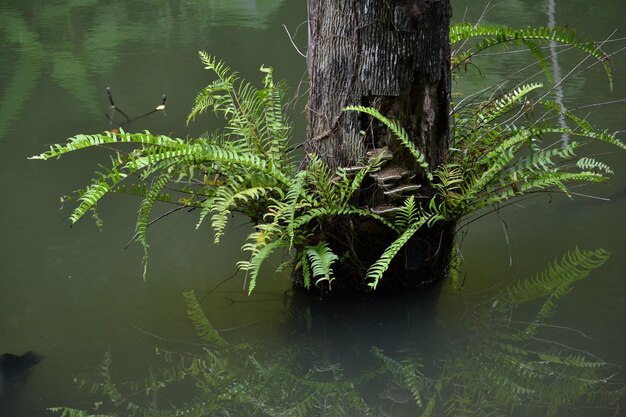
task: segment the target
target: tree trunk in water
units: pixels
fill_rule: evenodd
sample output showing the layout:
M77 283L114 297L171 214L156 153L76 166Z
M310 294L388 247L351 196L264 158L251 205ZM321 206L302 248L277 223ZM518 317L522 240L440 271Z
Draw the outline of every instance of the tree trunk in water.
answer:
M393 157L382 169L407 172L394 185L421 185L416 202L427 203L432 191L420 174L415 161L385 127L362 113L341 111L347 105L360 105L374 107L384 115L399 122L425 156L432 170L445 162L450 136L450 56L449 31L451 8L449 0L308 0L309 22L308 68L310 87L308 106L308 127L305 148L307 154L316 154L332 168L352 166L366 159L367 153L386 146ZM341 265L334 264L336 279L332 284L332 290L364 290L368 288L364 278L367 268L376 261L397 235L379 222L358 218L348 218L322 225L323 238L329 242L334 252L342 258ZM431 228L424 228L411 239L397 256L379 285L379 289L416 288L441 279L448 271L453 243L455 224L440 222ZM357 197L358 204L375 210L402 205L404 199L385 195L380 178L369 177Z

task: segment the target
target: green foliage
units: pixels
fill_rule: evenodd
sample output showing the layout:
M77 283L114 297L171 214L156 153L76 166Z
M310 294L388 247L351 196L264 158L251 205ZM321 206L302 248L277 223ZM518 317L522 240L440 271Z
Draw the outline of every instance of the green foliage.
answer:
M58 158L72 152L95 147L113 149L109 166L102 166L90 186L76 192L78 205L69 217L73 224L95 207L101 199L111 192L126 192L126 182L134 180L143 183L138 187L133 183L131 194L142 197L137 221L135 238L147 250L144 259L146 263L148 245L147 232L155 204L162 201L200 210L197 228L201 227L206 217L210 216L214 239L217 244L225 232L233 213L241 213L253 219L255 225L242 248L250 257L238 263L239 268L247 273L249 293L255 288L261 267L274 251L281 249L298 250L306 254L302 267L311 272L316 284L329 286L333 278L331 265L337 258L326 243L311 238L320 230L322 222L338 217L361 216L371 217L392 227L391 223L366 208L353 205L352 200L367 175L380 169L382 158L373 158L354 172L341 168L333 171L315 155L310 155L310 163L305 170L298 171L289 151L290 125L283 111L284 84L274 82L271 68L262 67L263 78L261 89L243 81L222 62L201 51L200 57L205 67L217 78L198 94L188 121L209 112L224 118L226 125L224 129L196 139L185 140L148 133L106 132L95 135L77 135L64 144L51 146L50 150L31 158L44 160Z
M194 326L197 335L206 343L213 346L226 346L227 343L212 326L207 319L201 307L198 303L194 291L184 292L183 294L186 304L188 317Z
M545 62L545 57L539 46L551 42L555 42L579 49L586 54L595 58L602 64L612 87L612 74L608 56L591 40L582 38L571 29L559 27L550 28L546 27L529 27L522 29L511 28L506 26L488 25L475 25L465 22L450 26L450 41L452 45L457 47L453 54L452 65L454 70L467 65L472 57L487 49L494 47L504 47L508 45L524 46L534 54L540 63ZM476 44L471 46L466 45L470 39L477 39ZM542 65L547 72L547 66Z
M334 280L333 273L331 266L338 259L337 255L333 253L326 242L321 242L315 246L309 246L305 248L305 253L309 261L312 275L316 281L316 285L322 281L326 281L330 290L331 282Z
M398 212L394 228L399 231L399 236L369 269L366 275L370 288L375 289L394 257L417 231L425 225L429 226L438 221L460 221L485 208L498 206L540 191L561 192L571 197L569 184L604 182L612 171L608 165L587 157L576 160L575 151L594 142L605 142L624 150L626 146L614 135L594 127L589 123L569 112L556 107L553 102L541 100L533 104L535 109L543 108L545 112L541 120L535 121L522 117L525 105L530 101L529 94L543 86L539 82L521 86L497 98L467 106L454 113L453 136L447 163L434 170L430 170L421 153L411 152L419 166L426 171L426 176L433 179L432 185L434 192L426 203L415 204L415 195L410 195ZM386 119L373 109L350 106L349 110L363 111L391 127L402 143L406 142L413 146L397 123ZM555 127L547 118L553 118L555 114L563 114L577 125L573 128ZM557 136L562 134L588 139L583 142L560 143Z
M366 277L369 281L369 287L375 290L384 273L388 268L392 260L402 248L410 239L430 218L424 217L412 222L394 242L388 246L382 255L368 270Z
M431 182L433 178L424 155L411 140L405 130L400 126L398 122L389 119L383 115L377 110L373 108L361 106L346 106L343 111L358 111L369 115L380 121L392 131L397 139L413 156L418 165L423 169L426 176Z
M411 225L402 217L398 217L396 224L399 236L369 269L366 277L371 288L375 288L397 253L420 228L438 221L458 222L485 208L498 207L533 193L558 191L570 196L569 186L583 182L592 183L605 181L612 170L605 163L586 157L576 160L575 151L593 142L605 142L624 150L626 146L614 135L593 126L588 122L548 100L532 98L533 94L544 86L540 82L521 84L509 92L494 94L484 101L475 100L466 105L457 106L453 114L452 138L446 163L437 167L430 167L424 156L399 124L381 114L377 109L351 105L344 110L360 111L383 123L403 146L408 149L433 189L429 199L410 209L411 213L418 212L421 222ZM573 31L564 29L530 28L520 30L497 26L470 25L463 23L452 27L450 31L451 42L456 49L452 61L453 70L467 64L471 57L489 48L511 44L528 47L542 61L544 57L538 45L548 42L558 42L578 49L602 62L610 82L612 78L607 55L592 42L580 39ZM551 122L559 116L564 116L576 125L572 128L556 127ZM583 142L562 143L557 139L563 134L583 138ZM471 38L481 39L472 47L467 47L467 41ZM406 206L400 207L399 216L407 216ZM423 196L425 190L419 189L412 197ZM541 115L535 120L534 113Z
M297 252L294 267L301 272L306 286L311 284L328 289L334 277L332 267L338 259L326 232L357 217L368 218L397 233L395 239L368 268L363 279L369 288L375 289L402 248L419 232L439 222L457 224L462 220L469 221L482 210L495 209L531 194L542 192L559 192L571 197L571 185L605 181L613 172L607 164L586 156L578 158L576 154L591 143L604 142L624 150L626 146L613 134L593 126L582 118L543 98L535 98L544 85L537 82L524 83L507 92L492 92L486 100L476 95L472 101L457 104L452 115L452 134L445 162L435 167L401 125L374 108L350 105L343 110L362 112L390 130L393 141L408 151L410 174L424 181L403 191L404 204L389 200L394 206L387 212L375 211L359 198L359 193L384 166L391 155L379 152L351 167L332 169L316 155L306 155L306 165L302 170L294 163L290 149L291 128L283 110L284 85L273 80L272 68L260 67L263 75L261 88L244 81L221 61L201 51L200 60L215 79L197 95L188 121L210 112L224 119L225 128L195 139L182 140L148 133L107 132L97 135L78 135L32 159L53 159L78 150L96 147L113 149L109 166L102 166L89 186L77 192L78 205L69 217L72 222L78 221L107 194L126 190L126 182L137 181L141 184L134 194L142 197L136 227L136 239L148 252L147 232L155 204L163 201L198 210L197 229L209 218L214 240L218 243L226 231L233 213L243 214L252 220L253 228L242 247L247 256L237 264L245 272L249 293L255 288L262 266L276 251ZM501 27L460 24L451 27L450 36L456 51L452 61L453 69L466 64L472 56L489 48L511 44L526 47L538 55L543 42L557 42L574 47L601 61L611 77L605 54L594 43L582 40L569 30L540 28L519 30ZM566 117L574 127L555 126L552 121L560 117ZM580 140L564 143L559 139L563 135ZM467 46L469 38L480 38L477 45ZM390 191L379 184L385 195Z
M609 253L603 250L589 251L584 251L577 249L565 255L561 260L555 261L543 272L532 278L510 286L492 303L492 312L502 317L512 313L513 309L525 303L542 298L546 299L540 309L534 322L529 325L524 331L526 337L530 338L536 334L538 326L554 313L556 302L568 294L574 283L587 277L591 271L603 265L609 257Z

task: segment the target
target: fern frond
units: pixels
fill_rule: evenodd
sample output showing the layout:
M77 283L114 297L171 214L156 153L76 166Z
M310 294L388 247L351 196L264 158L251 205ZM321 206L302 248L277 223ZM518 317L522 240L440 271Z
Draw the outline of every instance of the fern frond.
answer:
M216 145L209 145L201 149L198 154L194 156L194 163L214 162L247 169L257 174L266 176L284 185L289 185L291 180L280 169L270 165L265 160L253 153L243 153L239 151L226 149Z
M375 263L370 266L366 275L366 280L369 280L368 286L373 290L375 290L384 273L388 268L391 262L396 255L415 233L425 224L438 216L424 217L421 217L411 225L393 242L387 247L379 259Z
M374 355L382 361L385 367L395 378L399 383L407 388L411 393L416 404L420 407L424 407L424 401L430 397L430 389L433 385L433 381L425 376L420 369L424 367L420 358L411 358L411 363L407 364L402 364L384 354L381 349L374 347L371 350Z
M262 66L260 71L266 74L263 80L264 89L259 90L257 94L263 105L263 115L264 117L262 130L263 136L263 146L267 151L269 156L277 163L281 163L287 151L287 146L289 141L290 127L283 110L283 98L285 91L284 83L275 83L273 79L273 71L271 67L266 67Z
M218 243L227 225L231 209L236 208L241 212L245 212L246 206L265 197L272 192L276 192L280 193L280 189L273 187L259 186L246 188L243 178L231 178L228 183L220 187L212 201L211 211L215 212L211 219L211 223L214 234L214 242Z
M286 194L285 203L285 209L283 215L287 224L286 232L289 238L290 248L292 247L295 235L293 225L296 212L296 207L299 200L305 192L304 188L307 178L308 170L302 170L296 174L295 178Z
M552 159L556 157L564 159L569 159L575 156L574 151L576 149L580 146L577 142L572 142L562 147L549 149L537 152L534 152L527 156L519 158L517 163L512 165L509 170L512 173L516 173L520 174L525 171L534 171L539 169L544 171L548 171L555 166L555 163Z
M86 411L67 407L51 407L46 410L56 413L60 413L60 417L113 417L112 415L106 414L91 414Z
M96 206L99 200L103 198L108 193L118 184L126 178L129 175L120 171L114 165L108 173L100 173L98 178L94 179L91 185L86 188L79 196L79 206L74 209L69 218L72 224L76 223L87 212Z
M404 200L403 206L399 208L401 209L396 214L394 223L396 230L403 230L405 229L415 222L417 218L420 214L419 210L416 204L414 196L410 196Z
M238 77L237 73L233 72L224 62L210 55L203 51L199 51L199 56L206 69L215 73L218 79L207 86L198 94L195 100L191 111L187 119L188 123L193 120L199 115L211 109L215 112L222 110L227 116L228 114L230 105L232 101L230 94Z
M344 201L340 194L340 189L334 182L335 177L334 173L324 161L317 155L313 154L308 154L309 162L307 169L308 172L307 179L308 184L316 200L321 202L330 201L340 203Z
M543 172L532 179L527 179L523 182L516 183L517 187L509 186L500 190L494 194L488 194L473 201L468 201L468 205L475 211L481 208L505 201L516 195L520 195L533 191L552 188L554 187L565 194L570 196L566 183L579 181L580 182L597 183L606 181L606 177L600 174L592 172L560 172Z
M277 249L285 247L288 247L288 243L281 239L267 243L254 254L249 261L239 261L237 264L240 269L248 272L249 281L248 288L248 294L251 294L255 287L258 275L261 267L264 261Z
M301 253L301 257L298 265L302 268L303 284L305 288L309 289L311 284L311 273L307 256L306 252L302 251Z
M588 122L568 111L562 113L569 119L577 124L582 129L568 131L568 129L563 129L564 133L569 133L567 134L582 136L599 141L608 143L618 147L622 150L626 150L626 145L613 134L610 133L606 130L601 130L594 127Z
M158 197L165 186L171 179L173 175L173 171L165 171L160 176L155 179L140 205L139 215L137 221L135 229L136 229L137 239L147 251L148 245L147 241L147 229L151 212Z
M306 224L316 219L335 216L357 216L374 218L387 226L391 229L394 229L394 224L383 217L374 213L368 209L364 209L354 206L338 207L331 206L325 207L312 208L302 215L294 219L293 224L294 229L298 229L302 227Z
M574 47L597 59L603 66L612 89L612 73L607 54L598 47L593 41L583 39L572 30L560 27L530 27L523 29L516 29L504 26L490 25L474 25L467 23L460 23L451 26L449 31L451 44L453 45L471 38L483 38L474 47L462 53L458 53L456 58L457 66L462 64L478 53L489 48L510 43L519 44L523 42L533 42L531 49L535 49L534 42L542 42L546 43L552 41Z
M607 363L603 361L599 361L595 360L591 361L584 356L580 355L558 355L542 352L538 352L537 354L540 360L553 364L561 365L569 367L584 368L589 368L594 369L601 368L607 365Z
M413 156L419 166L423 169L424 173L429 180L432 181L433 177L428 164L423 153L418 149L408 136L406 132L397 121L394 121L384 116L377 110L371 107L357 106L348 106L343 109L345 111L358 111L369 115L381 122L391 130L397 138Z
M334 254L326 242L320 242L317 246L306 246L304 250L310 264L310 269L316 285L323 281L328 283L329 287L334 279L333 275L332 266L333 263L338 260L338 256Z
M535 56L537 62L540 66L547 78L550 83L554 82L551 69L548 64L544 53L540 45L533 41L529 39L525 39L521 41L525 47Z
M45 160L59 157L65 154L79 150L107 144L125 143L129 143L176 149L185 143L180 139L175 139L160 135L152 135L148 132L131 134L121 130L120 133L115 134L107 131L102 134L88 135L83 134L72 137L64 144L58 144L50 146L50 150L38 155L33 156L28 159L36 159Z
M148 250L149 246L147 240L147 230L151 212L158 197L165 186L171 179L173 175L173 171L166 171L161 174L152 184L144 199L141 203L138 217L135 228L136 232L135 237L140 242L144 249L144 255L143 259L144 269L143 277L146 279L148 259Z
M606 164L589 157L584 157L579 159L576 164L578 168L585 170L589 170L602 171L608 174L614 174L610 167Z
M513 105L518 103L531 92L543 87L543 83L531 83L522 85L512 91L507 93L503 96L495 101L489 102L479 110L475 117L483 125L488 125L495 120L511 109Z

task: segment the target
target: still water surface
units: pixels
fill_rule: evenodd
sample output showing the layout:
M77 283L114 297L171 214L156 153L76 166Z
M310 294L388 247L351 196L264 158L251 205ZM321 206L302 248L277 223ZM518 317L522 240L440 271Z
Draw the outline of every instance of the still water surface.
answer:
M77 389L73 378L93 375L105 352L110 352L120 381L144 376L149 365L163 365L154 350L173 341L197 341L186 316L182 292L194 289L209 320L229 341L250 341L266 347L265 357L278 345L308 348L314 339L318 349L352 374L363 373L375 360L369 350L376 345L389 354L400 353L431 360L436 352L446 357L455 353L453 340L464 340L463 319L474 304L484 301L501 287L543 270L550 261L575 248L604 248L612 253L607 263L578 285L561 304L549 323L582 331L587 337L574 337L571 331L553 332L548 336L556 344L578 347L620 367L624 365L626 301L624 280L626 187L624 155L615 152L605 156L616 172L611 184L585 188L581 193L607 197L611 202L578 197L573 202L557 196L529 200L471 224L462 244L465 286L460 292L445 285L441 294L367 305L307 304L299 309L290 297L288 275L266 275L251 298L244 295L241 275L230 280L246 225L241 222L218 248L212 244L208 227L194 232L195 216L170 216L151 229L151 258L148 281L142 281L141 248L122 249L133 231L138 201L113 196L100 208L105 224L101 232L88 220L70 229L66 220L70 208L58 198L87 183L100 156L94 151L43 164L25 158L79 132L97 132L110 128L105 115L107 104L105 88L111 86L117 105L133 117L148 112L167 94L167 112L138 120L131 127L183 137L202 133L213 125L207 118L187 127L184 122L196 92L209 81L196 56L200 49L216 55L250 79L261 79L257 70L262 64L274 66L277 78L285 78L291 87L295 140L304 137L303 105L305 62L292 46L282 26L286 24L300 48L306 45L305 2L266 1L199 1L0 0L0 146L0 192L2 199L0 268L0 353L34 350L46 357L27 377L0 397L0 416L46 416L45 408L60 405L89 408L89 396ZM624 37L620 0L589 1L556 2L556 22L581 30L596 39ZM626 54L614 56L615 86L611 93L599 68L592 68L565 84L566 106L570 107L626 98ZM520 26L547 24L548 1L510 0L501 2L484 18L486 22ZM526 58L508 53L500 62L458 86L460 91L500 80L525 63ZM613 131L624 130L624 102L595 108L591 119ZM455 2L455 19L477 20L485 6L483 1ZM387 389L372 382L365 392L371 398L386 398ZM560 63L565 74L576 64L579 56L563 54ZM582 408L562 415L597 415L598 411ZM400 415L402 408L382 407L376 413ZM623 47L625 41L606 43L609 53ZM183 343L176 350L192 349Z

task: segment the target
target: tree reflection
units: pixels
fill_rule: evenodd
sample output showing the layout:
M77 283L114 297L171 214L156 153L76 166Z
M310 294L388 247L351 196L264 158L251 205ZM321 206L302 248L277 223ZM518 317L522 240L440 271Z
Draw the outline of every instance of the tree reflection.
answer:
M341 361L337 350L324 348L340 340L321 340L320 334L279 345L228 342L209 323L193 293L185 294L190 319L203 342L203 348L199 352L180 355L158 349L172 364L136 383L117 383L111 373L112 358L107 354L101 369L99 382L89 384L93 391L104 393L106 400L95 402L93 411L103 415L160 416L180 415L335 416L429 416L578 415L585 406L594 406L593 415L611 415L617 411L625 390L624 385L613 384L614 367L591 354L550 339L550 327L547 321L563 298L570 292L574 283L585 278L608 259L609 254L603 250L585 251L576 249L548 266L545 271L530 279L508 286L486 301L475 306L466 314L460 341L456 347L433 346L436 354L428 354L411 344L411 338L428 336L422 327L407 337L403 347L393 349L367 348L368 358L357 367ZM315 326L316 318L308 308L289 317L301 317L309 329ZM84 416L90 413L71 408L55 408L63 416ZM525 307L534 311L530 320L522 321L518 317ZM376 320L385 320L380 312L370 309L370 315L381 314ZM428 361L420 358L423 354L431 356Z
M208 27L229 25L244 28L264 29L284 0L241 0L225 2L221 0L171 2L167 0L154 0L138 9L137 2L93 0L68 0L56 2L29 0L10 7L0 6L0 40L8 57L3 73L5 78L3 92L0 96L0 139L7 134L12 123L20 116L28 101L32 99L41 77L48 75L87 111L93 115L99 114L101 110L97 104L102 93L94 81L95 76L108 74L121 64L123 54L129 43L141 43L146 48L160 49L164 43L207 37ZM129 16L134 16L135 20L129 21Z

